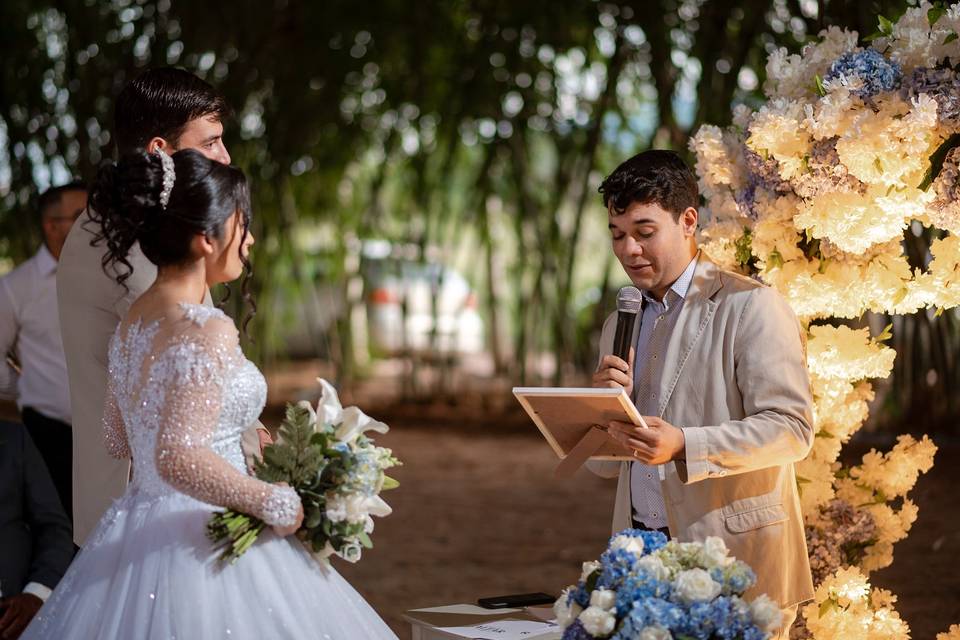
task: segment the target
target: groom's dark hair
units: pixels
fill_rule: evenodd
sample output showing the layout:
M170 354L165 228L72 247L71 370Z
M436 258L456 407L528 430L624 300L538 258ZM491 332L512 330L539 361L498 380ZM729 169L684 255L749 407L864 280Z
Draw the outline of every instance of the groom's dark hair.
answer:
M616 215L623 214L632 203L649 204L654 203L673 214L676 220L688 207L697 208L699 204L699 195L696 178L693 172L676 152L665 150L649 150L640 153L623 162L600 184L599 191L603 197L604 206Z
M175 147L188 122L197 118L211 115L221 120L229 115L229 108L225 99L211 85L189 72L173 67L161 67L147 70L125 85L116 99L114 135L118 151L121 157L144 149L152 137L162 137Z

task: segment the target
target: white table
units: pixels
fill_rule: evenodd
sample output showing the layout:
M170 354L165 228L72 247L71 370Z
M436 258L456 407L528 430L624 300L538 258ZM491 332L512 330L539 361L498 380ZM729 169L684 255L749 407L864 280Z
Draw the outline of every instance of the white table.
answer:
M446 621L441 625L445 627L475 624L479 616L488 617L491 622L508 618L516 618L518 614L526 618L531 610L517 609L485 609L475 605L461 604L413 610L408 611L404 618L411 624L412 634L412 640L464 640L465 636L451 633L444 631L435 624L431 624L427 619L438 619L437 614L449 614L442 616ZM523 640L560 640L562 633L557 629L534 635L525 635ZM463 622L456 622L457 615L464 615ZM544 616L535 616L542 620Z

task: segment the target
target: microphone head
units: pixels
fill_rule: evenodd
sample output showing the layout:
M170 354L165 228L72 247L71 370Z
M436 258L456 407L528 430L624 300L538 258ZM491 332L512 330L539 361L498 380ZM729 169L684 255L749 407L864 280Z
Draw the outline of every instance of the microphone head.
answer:
M642 295L638 288L631 286L625 286L619 290L617 298L617 310L620 312L634 313L635 314L639 312L642 304Z

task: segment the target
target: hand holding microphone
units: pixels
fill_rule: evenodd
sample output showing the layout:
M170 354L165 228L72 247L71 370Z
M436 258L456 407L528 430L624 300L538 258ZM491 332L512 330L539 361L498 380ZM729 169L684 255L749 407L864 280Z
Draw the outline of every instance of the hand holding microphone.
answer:
M631 344L633 338L634 328L642 303L641 293L636 287L628 286L620 289L617 299L618 316L612 353L603 357L597 370L593 376L593 386L613 388L620 387L624 388L628 395L632 395L633 381L634 350Z

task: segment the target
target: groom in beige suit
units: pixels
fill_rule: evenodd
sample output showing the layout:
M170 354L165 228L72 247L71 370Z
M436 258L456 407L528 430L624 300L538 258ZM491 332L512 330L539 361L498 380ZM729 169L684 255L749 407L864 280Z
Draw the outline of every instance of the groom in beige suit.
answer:
M73 418L73 506L75 543L82 545L112 501L122 495L130 473L129 462L113 459L104 449L102 419L107 377L107 354L109 340L132 304L156 279L156 267L144 257L136 244L127 257L129 275L121 286L103 267L104 244L95 242L99 229L86 210L75 223L64 245L57 274L57 289L62 338L67 363ZM194 148L212 159L229 165L230 158L222 139L222 119L229 111L225 101L208 83L185 71L173 68L159 68L146 71L129 83L118 95L115 107L114 136L120 156L142 150L152 153L160 148L171 154L180 149ZM244 436L244 448L247 453L259 450L258 431L252 428ZM126 267L119 266L120 273L128 273ZM205 302L211 304L208 292Z
M699 198L695 175L673 151L646 151L624 162L601 185L614 252L633 283L645 297L634 331L630 363L611 355L617 314L608 317L600 337L600 361L593 385L626 388L649 428L618 422L607 425L610 436L634 451L635 463L589 463L590 470L607 477L619 477L613 522L614 532L629 527L662 530L680 541L704 540L708 536L720 536L735 557L751 565L758 579L748 598L766 592L785 613L779 637L786 638L800 603L814 596L793 464L806 456L813 444L812 400L805 360L805 339L795 315L777 292L749 278L721 269L698 249L696 238Z

